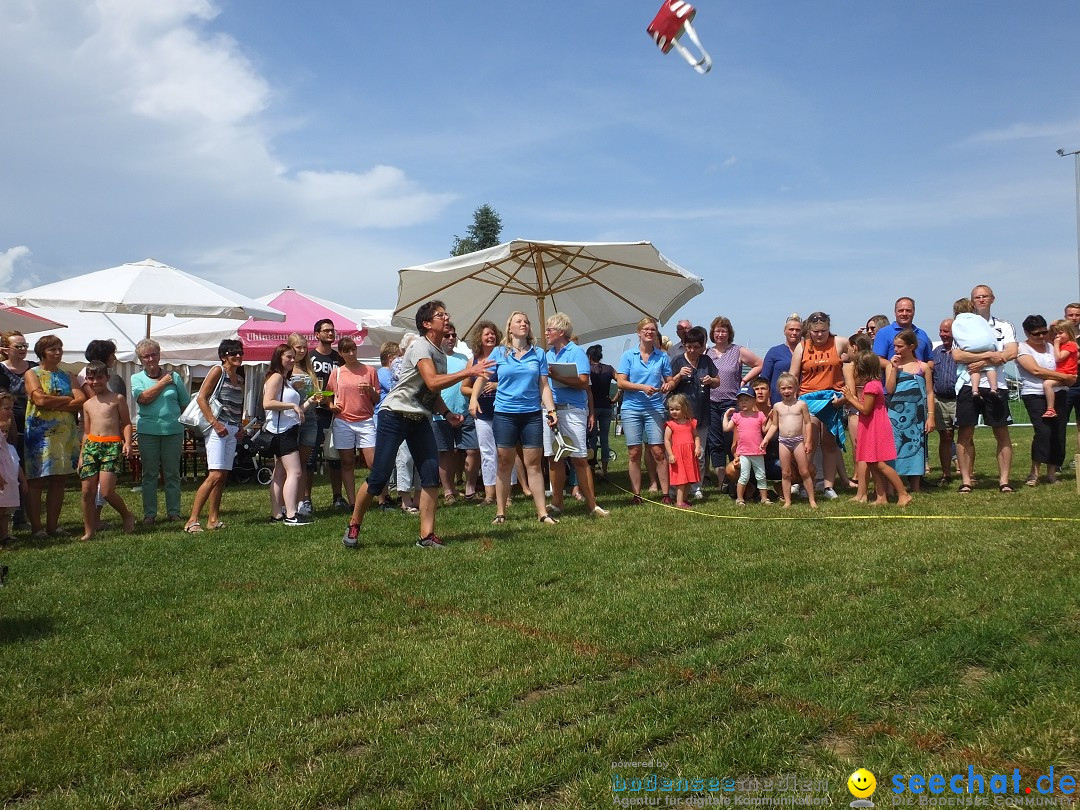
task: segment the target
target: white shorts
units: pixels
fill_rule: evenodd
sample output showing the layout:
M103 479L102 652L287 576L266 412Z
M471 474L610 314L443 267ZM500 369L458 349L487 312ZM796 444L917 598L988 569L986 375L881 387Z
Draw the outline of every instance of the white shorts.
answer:
M557 429L568 443L572 444L577 449L569 455L573 458L586 458L588 454L587 449L587 432L588 410L570 406L565 408L558 408L556 412L558 421ZM555 455L552 433L547 420L543 419L545 455L550 457Z
M351 422L338 418L334 418L332 426L335 447L339 450L345 450L375 447L376 439L376 428L374 418L355 422Z
M226 437L220 437L215 430L210 429L204 437L208 470L229 471L233 469L237 441L236 436L238 426L230 424L225 424L227 432Z

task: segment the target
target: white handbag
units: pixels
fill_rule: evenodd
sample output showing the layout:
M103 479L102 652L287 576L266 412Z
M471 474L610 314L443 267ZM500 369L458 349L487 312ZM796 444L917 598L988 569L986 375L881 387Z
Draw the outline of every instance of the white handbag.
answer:
M334 443L333 432L334 421L338 417L334 416L324 434L324 440L321 449L321 458L324 460L340 460L340 454ZM336 399L336 391L340 386L340 366L335 368L337 384L335 386L335 401Z
M190 401L178 418L179 422L189 428L203 434L210 430L211 424L206 418L198 402L197 394ZM208 400L209 409L216 419L221 410L221 405L218 394L225 378L225 372L222 367L222 373L220 378Z

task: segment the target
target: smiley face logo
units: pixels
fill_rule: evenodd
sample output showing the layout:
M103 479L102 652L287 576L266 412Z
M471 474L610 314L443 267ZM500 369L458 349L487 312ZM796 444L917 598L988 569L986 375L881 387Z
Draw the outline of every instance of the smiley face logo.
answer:
M864 768L860 768L849 776L847 784L850 793L857 798L862 799L866 798L872 795L876 788L876 778L870 771Z

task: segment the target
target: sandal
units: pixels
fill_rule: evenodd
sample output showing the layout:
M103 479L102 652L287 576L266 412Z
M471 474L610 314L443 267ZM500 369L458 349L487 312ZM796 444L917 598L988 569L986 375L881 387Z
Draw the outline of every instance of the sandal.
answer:
M492 525L503 525L506 520L506 516L500 514L495 517L492 522Z
M999 485L999 492L1008 494L1009 493L1014 493L1015 491L1008 483L1004 483Z
M448 493L443 495L443 501L444 505L449 506L454 504L457 502L457 498L454 494Z
M220 520L212 524L208 524L207 528L212 531L221 529L225 527L225 523Z
M419 509L414 506L402 506L401 511L406 514L413 515L419 514Z
M549 524L553 525L558 523L559 521L548 514L544 514L538 518L538 522L542 524Z
M495 499L484 498L477 501L475 505L484 506L490 506L495 504Z
M204 530L199 522L186 524L183 530L187 533L202 533Z
M973 487L969 484L960 484L960 486L958 489L958 493L963 494L968 494L973 491Z
M1037 476L1029 476L1025 481L1025 485L1029 487L1035 487L1038 482Z

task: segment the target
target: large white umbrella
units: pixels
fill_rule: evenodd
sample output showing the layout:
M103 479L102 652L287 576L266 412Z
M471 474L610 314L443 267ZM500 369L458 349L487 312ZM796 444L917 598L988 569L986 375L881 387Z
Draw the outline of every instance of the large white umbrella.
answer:
M275 321L285 320L284 314L243 295L152 259L148 259L82 275L17 293L10 300L17 306L74 309L83 311L146 315L146 336L150 336L151 317L170 314L180 316L245 319L251 317Z
M703 281L667 259L649 242L615 243L587 243L516 240L492 248L399 270L398 299L392 323L415 328L413 317L418 306L429 299L443 300L460 335L467 335L479 320L488 319L502 327L511 311L520 310L538 316L532 331L541 341L546 317L558 311L568 316L581 343L632 333L642 317L651 316L664 323L689 300L703 292Z

